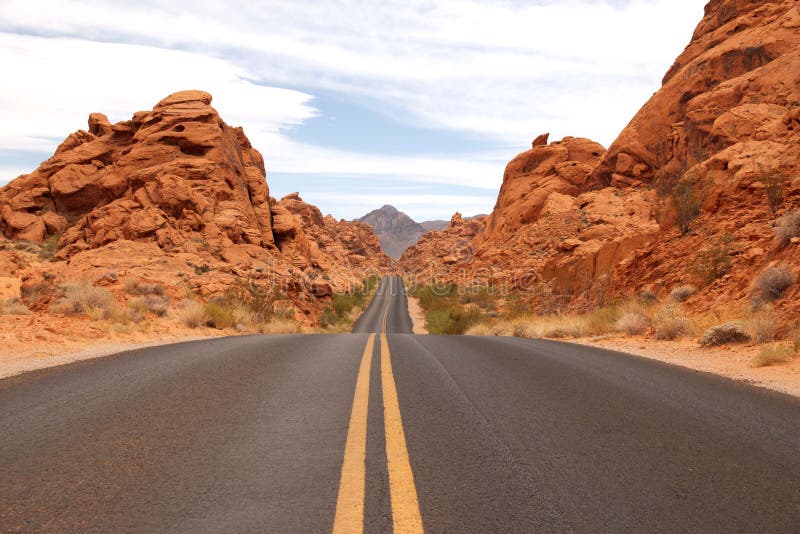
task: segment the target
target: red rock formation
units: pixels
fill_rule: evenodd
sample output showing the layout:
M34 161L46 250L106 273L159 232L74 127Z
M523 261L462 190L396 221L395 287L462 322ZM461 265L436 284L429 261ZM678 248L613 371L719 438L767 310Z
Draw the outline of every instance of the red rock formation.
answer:
M533 149L517 156L508 164L496 206L484 230L469 242L476 253L467 261L452 262L445 271L448 278L465 280L479 272L493 281L527 287L546 283L575 295L602 284L610 292L624 296L645 288L664 296L677 283L694 282L703 287L688 305L706 308L734 301L746 306L755 275L767 266L781 261L800 268L800 248L795 240L789 247L776 248L772 242L777 217L800 208L800 5L795 1L711 0L691 42L666 75L661 89L649 100L607 151L590 141L570 138L546 146L542 135L533 144ZM696 267L704 251L724 240L731 263L728 273L715 280L697 280ZM685 233L678 230L671 192L678 185L691 188L702 208ZM412 271L436 258L436 236L430 235L425 248L411 249L400 264ZM800 283L778 303L787 317L800 315ZM439 235L442 249L450 246L449 238Z
M56 256L68 261L63 276L96 278L103 271L135 271L146 278L150 274L166 280L182 277L178 282L204 295L223 291L235 278L256 275L288 287L311 321L319 306L303 295L309 292L319 297L328 296L331 289L344 289L361 280L366 269L382 270L390 265L369 227L323 217L317 208L304 203L295 193L278 202L270 198L262 156L252 146L241 128L228 127L211 105L211 95L200 91L184 91L169 96L148 112L137 112L131 120L112 125L102 113L89 116L89 129L71 134L58 148L55 154L32 173L18 178L0 190L0 232L11 239L41 242L51 236L60 236ZM330 278L336 273L327 291L317 291L309 281L318 277Z

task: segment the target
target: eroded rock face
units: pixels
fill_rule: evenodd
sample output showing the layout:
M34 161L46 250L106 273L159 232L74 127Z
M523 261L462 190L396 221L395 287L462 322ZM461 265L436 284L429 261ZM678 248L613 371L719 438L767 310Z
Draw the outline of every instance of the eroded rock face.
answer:
M800 56L800 8L796 1L713 0L706 5L705 16L696 29L690 43L665 76L662 88L649 100L615 141L592 174L591 185L595 187L613 186L624 187L638 181L649 183L674 177L738 144L745 144L766 152L760 162L769 168L784 167L793 158L789 151L770 143L786 146L797 133L798 123ZM739 147L717 158L715 167L723 167L732 156L746 147Z
M210 248L219 251L234 244L248 244L266 248L274 247L268 191L262 157L250 144L242 129L227 126L211 106L211 95L200 91L185 91L166 97L150 112L137 112L131 120L111 125L103 114L93 113L89 118L89 130L76 132L68 137L52 157L31 174L18 178L0 191L0 228L8 238L42 241L50 235L61 234L60 255L66 257L122 239L156 241L163 250L186 249L190 240L205 240Z
M159 278L205 296L219 294L234 281L251 278L287 289L300 312L302 322L312 323L329 292L315 279L328 277L330 290L344 290L361 281L369 268L379 272L390 265L369 226L324 218L317 208L304 203L296 193L277 202L269 196L262 155L253 148L242 129L228 126L211 105L211 95L201 91L183 91L166 97L150 111L134 113L132 119L112 125L102 113L90 114L87 129L72 133L39 168L0 189L0 232L10 239L42 242L49 238L59 238L56 258L67 261L62 276L94 279L109 272Z
M521 288L544 284L578 302L602 285L604 296L627 295L646 289L664 297L675 284L693 282L702 288L687 304L707 308L734 301L747 306L755 276L767 266L783 262L800 269L800 249L795 241L782 248L772 242L779 216L800 209L800 5L795 1L712 0L691 41L664 78L663 86L642 108L607 151L589 140L570 138L548 145L546 135L537 137L532 148L509 162L495 208L484 229L468 241L473 251L468 260L444 262L443 277L461 281L485 280ZM414 272L451 247L452 234L430 234L404 256L401 265ZM679 232L671 192L679 183L691 183L701 206L687 233ZM716 280L698 280L697 267L705 252L723 241L731 267ZM795 285L776 306L788 317L800 313L800 286Z

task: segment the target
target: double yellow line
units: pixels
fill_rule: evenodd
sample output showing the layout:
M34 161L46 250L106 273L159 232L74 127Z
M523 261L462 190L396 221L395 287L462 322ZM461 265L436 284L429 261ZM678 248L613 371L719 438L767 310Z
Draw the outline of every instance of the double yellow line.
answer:
M402 422L396 385L392 369L390 349L385 332L390 303L384 314L380 337L381 369L381 384L383 395L385 436L393 526L394 533L423 533L423 527L413 473L410 463ZM360 364L346 442L333 533L363 533L364 517L366 445L370 373L376 334L370 334Z

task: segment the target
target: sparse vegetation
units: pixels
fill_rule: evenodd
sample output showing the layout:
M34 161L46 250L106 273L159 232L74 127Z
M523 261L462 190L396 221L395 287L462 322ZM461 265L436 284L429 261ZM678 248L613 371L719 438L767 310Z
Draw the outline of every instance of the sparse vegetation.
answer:
M0 299L0 315L27 315L31 314L30 309L22 302L19 299L14 298L5 300Z
M734 240L733 236L729 234L725 234L719 238L713 246L699 252L695 257L694 264L690 267L690 272L707 284L709 284L727 274L730 270L732 264L731 257L731 246Z
M44 242L41 247L39 251L39 258L43 260L54 260L57 249L58 243L60 239L61 235L59 234L55 234L48 237Z
M676 302L683 302L696 292L697 288L693 285L687 284L674 287L670 293L670 298Z
M323 310L320 316L320 325L324 328L343 331L348 328L367 305L372 295L377 288L380 282L380 277L373 275L365 279L362 286L345 293L334 293L332 296L331 304Z
M164 287L158 284L144 283L135 278L129 278L124 282L125 291L130 295L141 295L139 296L154 295L162 296L166 293Z
M781 217L776 221L775 238L775 243L778 248L783 248L789 245L792 238L800 237L800 210L796 210Z
M159 317L162 317L166 315L169 309L169 301L165 298L153 295L147 295L149 296L135 298L129 302L129 309L138 312L143 315L149 313L151 313Z
M755 285L758 290L761 299L767 302L772 302L781 298L786 290L796 282L796 276L787 264L780 264L767 268L759 274L755 281Z
M650 325L650 319L643 313L635 311L626 311L617 320L615 324L615 330L631 335L640 335L644 333Z
M196 328L202 325L205 325L208 320L204 305L194 300L187 299L180 303L181 312L180 316L183 324L190 328Z
M205 324L210 327L221 329L232 328L236 323L233 311L230 307L226 306L224 302L209 302L204 305L203 308L206 318Z
M670 195L670 202L675 211L677 224L682 234L686 234L690 229L691 222L699 215L702 204L702 196L697 181L685 177L672 188Z
M713 327L706 331L700 342L701 346L717 346L726 344L746 342L751 339L743 322L727 322Z
M84 282L78 282L62 285L63 296L51 306L51 311L60 314L84 314L95 320L106 319L110 318L115 308L115 303L112 295L107 289L94 286Z
M760 344L769 343L775 339L777 332L777 319L772 309L766 308L750 315L745 321L746 329L751 338L755 343Z
M472 326L478 323L483 317L481 307L494 307L494 297L488 288L478 289L474 288L460 294L459 289L455 284L434 284L412 287L411 294L419 299L420 305L425 311L426 328L430 334L456 335L465 333Z
M754 358L752 362L754 367L763 367L792 361L797 355L797 351L792 345L786 344L780 344L778 345L769 345L761 347L758 354Z
M682 336L688 332L689 328L689 321L680 310L675 306L665 306L655 315L653 323L655 328L655 338L659 340L674 340Z
M783 202L784 198L784 187L783 180L779 174L775 171L769 172L762 170L762 174L761 181L764 186L765 197L772 213L776 212Z

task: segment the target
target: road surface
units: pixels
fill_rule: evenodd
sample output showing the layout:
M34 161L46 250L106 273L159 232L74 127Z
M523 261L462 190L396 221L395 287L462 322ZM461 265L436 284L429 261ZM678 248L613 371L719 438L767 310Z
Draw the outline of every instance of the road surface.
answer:
M284 335L232 337L150 348L34 372L0 381L0 532L359 532L560 532L800 532L800 402L796 399L701 373L604 350L540 340L411 335L401 280L385 279L367 311L350 335Z

